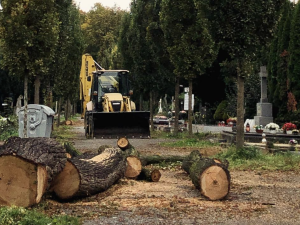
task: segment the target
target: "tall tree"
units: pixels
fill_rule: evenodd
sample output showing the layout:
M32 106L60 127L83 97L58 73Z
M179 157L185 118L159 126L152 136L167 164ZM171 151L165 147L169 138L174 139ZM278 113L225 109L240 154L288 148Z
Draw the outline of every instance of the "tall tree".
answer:
M192 0L182 1L178 0L174 1L168 0L162 0L162 5L161 16L162 26L167 44L167 49L170 55L170 59L174 67L174 72L177 80L176 85L179 86L179 78L184 78L188 80L189 84L189 133L192 134L192 110L192 80L198 75L204 73L206 68L210 66L215 57L214 44L207 27L208 20L207 22L202 11L203 6L201 1ZM177 113L175 110L175 118L178 114L178 94L175 92L175 106ZM175 132L178 132L178 124L175 124ZM178 91L178 86L176 90Z
M18 75L24 78L24 99L27 104L27 95L28 79L35 78L35 103L39 104L39 90L41 77L48 73L48 62L51 61L54 55L54 50L57 43L58 33L58 21L54 1L42 1L34 0L30 1L14 0L0 0L3 9L0 17L1 27L0 31L2 38L1 45L4 57L3 58L3 63L12 75Z
M131 11L131 15L127 15L124 17L121 31L119 44L122 56L124 60L124 65L126 65L133 75L133 84L140 93L150 96L150 121L152 124L152 120L154 111L153 106L157 95L162 93L169 85L173 83L170 79L170 63L167 51L166 51L164 38L159 19L160 4L160 0L155 1L149 0L145 1L140 0L132 2ZM153 130L153 123L151 127Z
M225 0L223 1L207 1L210 9L209 15L211 18L216 35L220 41L221 46L228 51L232 60L231 65L236 68L238 92L237 103L237 132L236 147L239 148L243 147L244 143L244 80L250 73L252 69L252 63L256 57L258 50L268 42L272 36L275 24L278 18L278 12L281 4L281 0L268 0L264 1L254 0L243 1L237 0Z
M295 99L299 102L300 100L300 81L299 83L300 75L300 4L296 4L293 16L291 28L290 44L289 49L290 58L289 61L289 87L290 95L293 95ZM299 104L297 108L299 109Z
M79 12L75 5L73 5L71 0L65 0L63 1L59 0L57 4L57 8L59 15L60 25L59 40L59 44L56 49L55 58L52 64L51 68L52 79L49 85L53 86L54 91L61 105L64 99L68 103L69 101L73 101L78 99L79 93L79 77L81 61L81 57L83 52L83 35L81 31L81 27L80 16ZM66 113L67 117L69 113ZM70 104L66 104L67 106ZM66 110L68 111L68 107Z
M270 98L270 103L271 101L273 105L274 117L281 117L287 113L287 107L286 107L288 88L288 67L289 51L290 33L292 6L293 5L289 0L285 0L282 9L281 7L280 17L274 38L271 45L269 57L268 72L269 73L268 80L268 90Z

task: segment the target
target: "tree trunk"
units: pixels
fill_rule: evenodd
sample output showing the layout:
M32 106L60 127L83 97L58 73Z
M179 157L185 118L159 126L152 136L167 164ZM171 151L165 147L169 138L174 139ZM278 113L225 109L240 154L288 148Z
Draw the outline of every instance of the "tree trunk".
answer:
M153 113L153 106L154 102L153 98L154 99L153 95L154 95L152 91L150 91L150 123L151 131L154 131L153 116L154 118Z
M139 157L141 161L143 166L149 165L152 164L156 164L164 162L181 162L187 157L183 156L179 156L173 155L168 156L158 155L152 155L144 156L146 155L142 155Z
M23 134L24 138L27 138L27 118L28 102L28 75L29 74L25 73L24 78L24 127Z
M153 169L143 168L139 176L138 177L139 180L144 180L152 182L158 182L160 180L161 176L161 174L159 170L157 169Z
M189 174L192 181L195 187L200 190L201 194L210 200L220 200L224 198L228 195L230 188L230 175L228 169L223 164L217 163L214 159L206 158L202 158L200 154L195 151L193 151L187 158L182 165L182 168Z
M142 111L143 109L143 105L142 107L143 102L143 98L142 94L140 94L139 101L139 111Z
M63 171L56 177L52 183L51 188L59 198L64 199L70 199L76 197L83 197L92 195L108 189L110 187L120 179L124 177L126 166L123 153L118 149L106 149L104 152L90 159L82 159L78 158L68 159L67 163Z
M178 119L179 121L179 96L180 82L180 78L178 77L176 77L175 92L175 113L174 130L174 134L176 135L178 134L179 124Z
M192 101L192 91L193 83L191 77L189 80L189 101L188 105L189 103L188 118L188 130L189 136L192 136L193 133L192 128L192 116L193 112Z
M62 171L67 160L66 157L66 151L59 143L52 139L46 138L26 138L12 137L7 140L0 152L0 204L9 206L13 205L27 207L39 203L44 193L52 180L58 173Z
M61 109L62 99L63 98L59 97L58 105L57 122L56 126L59 127L60 123Z
M40 76L38 75L36 75L34 83L35 88L34 99L34 104L39 104L40 90Z
M236 148L242 148L244 145L244 77L238 75L237 80L237 86L238 90L237 97L237 124L236 143Z

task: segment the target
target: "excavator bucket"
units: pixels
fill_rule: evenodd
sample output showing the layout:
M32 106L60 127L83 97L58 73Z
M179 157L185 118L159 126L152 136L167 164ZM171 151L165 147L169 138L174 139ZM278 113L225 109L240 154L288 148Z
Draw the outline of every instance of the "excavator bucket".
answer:
M89 122L90 132L87 132L89 137L96 138L118 138L124 136L128 138L150 138L150 134L149 123L150 113L145 111L135 111L133 112L95 112L89 113L89 117L93 117L88 119Z

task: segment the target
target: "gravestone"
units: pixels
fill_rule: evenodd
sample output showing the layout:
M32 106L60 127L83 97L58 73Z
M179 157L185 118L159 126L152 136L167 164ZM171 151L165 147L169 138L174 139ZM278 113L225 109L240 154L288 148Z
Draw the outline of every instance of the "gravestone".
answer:
M260 69L260 73L259 73L261 80L261 98L259 103L257 103L257 115L254 117L255 125L262 125L264 126L268 124L269 123L273 122L272 111L272 104L270 103L268 103L267 92L267 75L266 66L261 66Z

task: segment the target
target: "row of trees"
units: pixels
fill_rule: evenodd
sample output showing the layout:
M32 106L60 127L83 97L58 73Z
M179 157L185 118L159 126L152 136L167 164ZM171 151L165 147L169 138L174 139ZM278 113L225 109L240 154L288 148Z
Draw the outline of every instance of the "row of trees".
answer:
M54 93L57 99L67 96L66 100L71 99L78 95L78 72L80 69L80 61L83 50L83 37L80 26L81 26L80 15L78 10L71 0L37 1L0 0L2 8L0 15L0 33L1 39L0 43L1 65L3 69L7 71L6 81L12 87L18 86L14 84L9 83L16 78L24 81L24 105L26 106L28 102L28 92L30 95L32 90L28 91L28 87L32 87L31 83L34 84L34 102L36 104L44 103L52 107L52 94ZM16 92L15 88L10 88L12 92ZM44 99L40 100L41 95ZM39 93L41 89L43 94Z
M275 36L273 40L270 48L268 68L269 77L268 78L270 100L273 104L274 112L277 122L282 123L289 121L289 120L298 121L299 109L298 103L300 100L300 85L299 81L300 71L300 4L295 5L288 1L286 1L281 10L281 17L279 21Z

